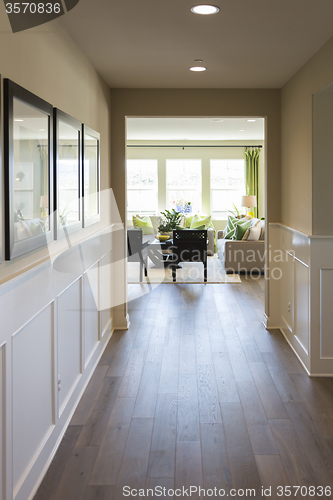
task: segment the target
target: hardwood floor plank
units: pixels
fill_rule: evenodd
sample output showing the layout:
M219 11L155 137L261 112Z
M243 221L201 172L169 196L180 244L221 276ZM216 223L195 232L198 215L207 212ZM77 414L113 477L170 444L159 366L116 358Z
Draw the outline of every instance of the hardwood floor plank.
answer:
M177 441L200 441L199 417L198 396L197 382L195 374L179 374L178 397L177 428Z
M227 351L227 347L223 332L222 327L221 327L214 325L210 325L210 323L209 322L208 330L210 341L211 350L212 354L216 353L217 352L226 353Z
M117 500L123 499L123 487L128 486L131 488L139 489L145 487L150 447L153 428L153 419L146 419L137 418L132 419L126 446L117 484L116 492L114 498Z
M158 393L163 394L170 394L178 392L179 362L179 342L177 346L171 345L170 347L169 345L164 347L163 357L160 378L159 384Z
M282 498L277 494L279 493L278 486L286 487L284 486L290 486L290 481L288 477L281 459L280 455L256 455L255 458L261 480L262 486L267 492L266 498L270 498L273 500L278 500Z
M211 348L210 343L210 338L207 326L206 328L202 329L195 329L195 341L196 357L196 361L197 365L200 364L213 364Z
M283 403L266 366L262 361L261 363L250 363L250 369L264 409L266 414L267 418L273 418L277 419L282 418L289 418Z
M108 371L106 377L123 377L128 361L134 342L135 338L132 334L130 337L127 333L124 333L122 338L118 344L117 349L110 363Z
M223 422L231 473L233 488L254 489L257 494L261 489L261 484L254 456L247 429L242 409L240 403L222 403L221 406Z
M199 401L199 407L200 423L205 424L213 424L222 423L219 404L219 401L216 384L214 368L211 364L197 364L197 377Z
M275 352L270 338L270 334L268 330L266 330L261 321L251 321L247 323L249 327L260 353ZM262 310L261 313L262 315Z
M260 352L248 326L241 328L237 328L237 333L239 338L248 363L253 362L263 362L263 360Z
M153 418L155 414L156 403L157 399L163 355L163 345L157 344L151 344L147 354L145 366L142 375L135 407L133 417L138 418Z
M144 365L146 354L146 350L138 349L132 349L132 351L119 389L118 396L120 398L132 398L137 396L138 391Z
M175 468L176 440L177 418L177 394L160 394L158 397L154 422L154 426L150 453L148 471L148 477L163 478L161 477L174 478Z
M179 374L196 374L196 360L195 339L194 334L192 335L181 335L180 340L180 347L179 370Z
M252 382L253 380L250 369L243 350L240 342L237 338L237 340L226 340L230 361L233 371L236 382L245 382L249 381Z
M274 353L267 352L262 354L264 361L271 375L272 379L283 402L302 402L303 400L289 374L286 372L278 361L278 356Z
M219 490L223 488L228 496L232 483L230 468L227 452L223 426L222 424L200 424L201 434L202 459L203 471L203 481L205 489L214 489L215 487Z
M304 403L286 403L286 408L294 428L306 454L312 468L320 485L326 485L331 486L333 491L333 451L329 446L327 442L320 433L314 421L310 415Z
M83 500L113 500L115 491L115 486L107 486L103 485L99 486L88 485L86 488L85 493Z
M304 373L300 374L292 374L291 377L298 391L302 395L303 400L322 435L327 439L333 439L333 403L326 397L325 399L318 388L317 383L310 378Z
M280 363L285 371L290 374L297 373L304 374L304 369L285 339L282 334L279 330L270 330L270 337L275 351L278 355Z
M74 425L69 425L62 440L54 458L33 500L49 500L56 489L57 488L68 462L80 433L82 429L82 426Z
M268 423L266 415L262 406L261 401L254 382L238 382L237 386L248 431L254 454L263 455L267 455L278 454L278 450L275 443L271 430Z
M184 488L190 492L190 487L193 486L198 488L203 487L202 466L200 441L189 441L187 442L178 442L176 446L176 467L175 488ZM193 491L191 496L191 500L203 499L205 497Z
M148 493L150 498L154 500L158 500L161 498L165 498L169 500L173 500L175 496L171 494L171 490L174 490L174 478L152 478L148 477L146 483L146 489L152 489L155 493L154 495L150 495L150 492Z
M106 377L103 380L100 390L89 415L86 421L78 440L78 445L83 446L99 446L102 442L105 430L120 386L121 380L120 378Z
M96 461L89 480L89 484L94 485L116 485L120 469L125 448L135 403L135 399L123 398L117 398L114 405L106 430L103 440L100 446Z
M291 485L302 486L318 485L312 469L309 463L304 450L289 419L271 419L269 422L276 443Z
M234 402L236 403L240 401L237 389L233 371L231 366L229 357L228 353L221 352L223 353L214 353L213 357L215 373L217 384L218 395L220 403Z
M68 461L61 479L54 493L51 497L52 500L80 500L83 498L90 474L95 462L99 448L96 446L76 446L73 450L72 454Z
M73 425L84 425L90 413L93 402L95 401L104 378L108 369L108 366L100 365L96 367L96 369L81 399L74 413L71 423Z

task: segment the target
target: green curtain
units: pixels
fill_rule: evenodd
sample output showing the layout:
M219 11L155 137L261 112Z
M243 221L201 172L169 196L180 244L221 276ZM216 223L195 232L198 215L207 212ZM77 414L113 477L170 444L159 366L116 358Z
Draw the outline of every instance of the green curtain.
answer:
M254 217L259 217L259 164L260 148L245 148L245 177L246 195L255 195L257 200L257 207L253 208L254 213Z

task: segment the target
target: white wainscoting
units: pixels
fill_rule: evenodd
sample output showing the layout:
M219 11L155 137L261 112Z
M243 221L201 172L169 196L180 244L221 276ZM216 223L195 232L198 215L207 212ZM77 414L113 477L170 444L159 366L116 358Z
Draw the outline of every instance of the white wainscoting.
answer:
M112 228L108 228L62 253L57 259L52 259L0 286L1 329L0 334L0 445L3 452L0 456L0 500L30 500L38 487L59 444L77 404L112 333L111 304L110 297L112 278L109 264L112 259ZM101 303L109 305L101 310Z
M333 311L332 303L333 289L333 237L326 237L310 236L280 224L270 224L269 228L272 242L270 267L279 267L281 271L281 278L276 280L270 279L270 309L274 322L268 318L266 321L267 327L279 328L310 376L333 376L333 338L332 333ZM282 260L280 264L276 263L272 258L281 252Z

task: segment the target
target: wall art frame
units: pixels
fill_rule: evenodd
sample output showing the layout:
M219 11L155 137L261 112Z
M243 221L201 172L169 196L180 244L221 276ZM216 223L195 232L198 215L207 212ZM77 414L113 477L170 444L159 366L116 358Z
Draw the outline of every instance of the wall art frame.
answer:
M82 194L82 123L57 108L54 108L54 176L55 180L54 184L55 214L54 222L55 230L55 239L66 238L71 234L82 229L83 225ZM66 192L71 201L66 203Z
M83 162L82 175L83 212L83 226L86 227L99 222L101 217L100 210L100 134L84 124L82 126L82 158ZM92 169L87 167L90 162L90 158L92 157L91 148L93 148L93 156L95 164ZM89 208L92 206L96 208L95 213L90 213ZM89 182L88 175L94 179L93 186L91 186L92 182ZM96 141L96 145L90 144L88 137L94 141ZM90 188L88 193L86 187Z
M11 260L46 245L48 241L53 241L54 230L52 213L53 207L53 106L29 91L8 79L4 79L4 167L5 201L5 260ZM33 197L35 206L34 213L34 230L32 230L31 220L26 220L20 209L15 211L15 205L14 192L19 192L15 185L14 178L15 162L15 151L22 146L28 155L35 154L37 159L35 166L39 174L39 181L28 185L32 189L23 188L21 193L30 193ZM24 237L18 238L18 226L22 226L25 231ZM14 108L23 110L24 118L18 118L18 113ZM40 207L41 198L45 199L44 208ZM30 156L22 162L26 164L30 163ZM38 123L46 127L38 129ZM19 129L17 122L23 122ZM22 214L18 217L18 211Z

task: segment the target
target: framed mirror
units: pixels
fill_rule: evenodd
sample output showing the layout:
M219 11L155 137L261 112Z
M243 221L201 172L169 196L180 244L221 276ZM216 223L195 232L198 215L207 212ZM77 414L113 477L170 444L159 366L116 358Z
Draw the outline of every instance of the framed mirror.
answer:
M51 215L53 208L53 153L52 148L53 128L53 109L51 105L10 80L4 79L4 145L5 189L5 259L10 260L47 244L47 238L53 239L53 221Z
M100 221L100 134L83 124L82 130L83 144L83 209L84 227L86 227Z
M82 197L81 182L82 178L81 171L82 160L81 151L81 138L82 124L62 111L55 109L54 114L55 157L55 183L56 187L55 194L55 223L56 239L66 236L76 231L80 230L83 226Z

